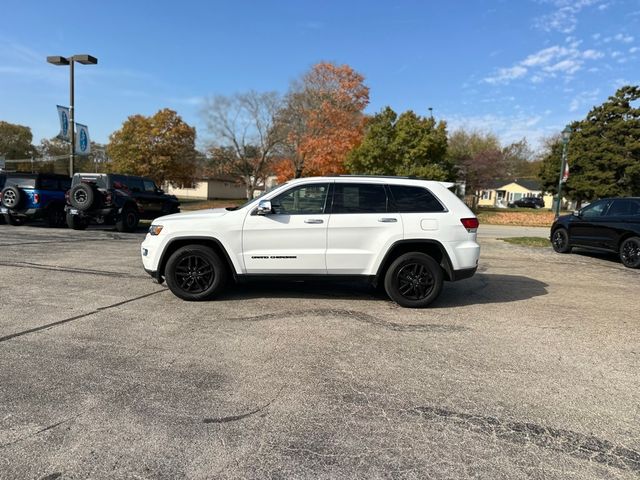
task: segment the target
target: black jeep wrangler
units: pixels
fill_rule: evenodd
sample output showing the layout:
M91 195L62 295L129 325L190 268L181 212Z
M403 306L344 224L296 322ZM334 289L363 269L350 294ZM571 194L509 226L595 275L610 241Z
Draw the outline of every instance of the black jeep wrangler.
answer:
M151 219L180 211L178 199L174 196L165 194L151 179L144 177L115 174L78 173L73 176L71 187L67 195L66 218L69 227L77 230L84 229L93 221L99 224L115 224L117 230L121 232L134 232L140 219Z

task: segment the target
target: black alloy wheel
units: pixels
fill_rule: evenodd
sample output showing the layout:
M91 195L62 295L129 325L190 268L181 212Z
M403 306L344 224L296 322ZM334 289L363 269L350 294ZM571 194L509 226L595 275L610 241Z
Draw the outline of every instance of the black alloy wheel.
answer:
M385 275L385 289L390 298L403 307L416 308L425 307L438 297L442 288L443 280L443 272L441 266L431 257L421 252L410 252L399 257L391 264Z
M57 227L62 227L66 226L65 217L65 212L63 207L56 205L52 205L47 208L46 212L45 221L48 227L52 228Z
M208 247L201 245L189 245L176 250L169 259L166 266L165 273L167 284L172 292L180 298L191 301L204 300L211 298L220 291L224 284L226 273L224 265L217 254Z
M620 247L620 251L619 255L622 262L626 267L633 268L640 268L640 237L630 237L623 241Z
M122 232L134 232L138 226L139 220L139 214L133 207L129 206L125 207L116 222L116 227L117 231Z
M6 223L13 226L20 226L24 225L26 221L24 217L19 217L9 214L4 214L4 218Z
M566 229L561 227L556 229L552 234L551 240L552 246L555 252L560 253L571 253L572 248L569 244L569 240L568 233Z

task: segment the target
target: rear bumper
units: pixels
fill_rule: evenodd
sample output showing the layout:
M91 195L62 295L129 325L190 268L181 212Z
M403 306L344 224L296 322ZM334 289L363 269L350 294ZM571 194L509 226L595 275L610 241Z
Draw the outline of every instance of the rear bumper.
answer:
M476 267L464 269L457 270L453 270L451 274L451 281L457 281L469 278L473 276L476 273L477 269L477 265Z

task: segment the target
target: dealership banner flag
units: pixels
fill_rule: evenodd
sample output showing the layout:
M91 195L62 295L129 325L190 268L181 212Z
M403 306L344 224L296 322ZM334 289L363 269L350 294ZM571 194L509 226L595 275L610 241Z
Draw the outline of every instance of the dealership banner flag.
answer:
M69 112L69 108L63 106L57 105L58 114L60 122L60 133L58 134L58 138L69 141L70 139L70 131Z
M86 155L90 153L90 142L88 128L87 126L82 124L76 123L76 153L80 155Z
M569 177L569 167L568 160L565 164L564 170L562 173L562 183L566 183Z

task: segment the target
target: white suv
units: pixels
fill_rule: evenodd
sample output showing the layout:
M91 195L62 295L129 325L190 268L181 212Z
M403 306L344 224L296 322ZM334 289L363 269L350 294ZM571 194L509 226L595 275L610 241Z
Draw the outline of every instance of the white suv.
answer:
M453 184L398 177L339 176L297 179L281 185L261 197L235 208L205 210L165 216L155 219L141 247L144 269L160 283L165 280L174 295L186 300L202 300L214 297L231 278L237 281L255 278L365 278L375 285L383 284L390 298L403 307L425 307L439 295L444 280L453 281L471 277L477 269L479 250L476 240L478 219L449 189Z

